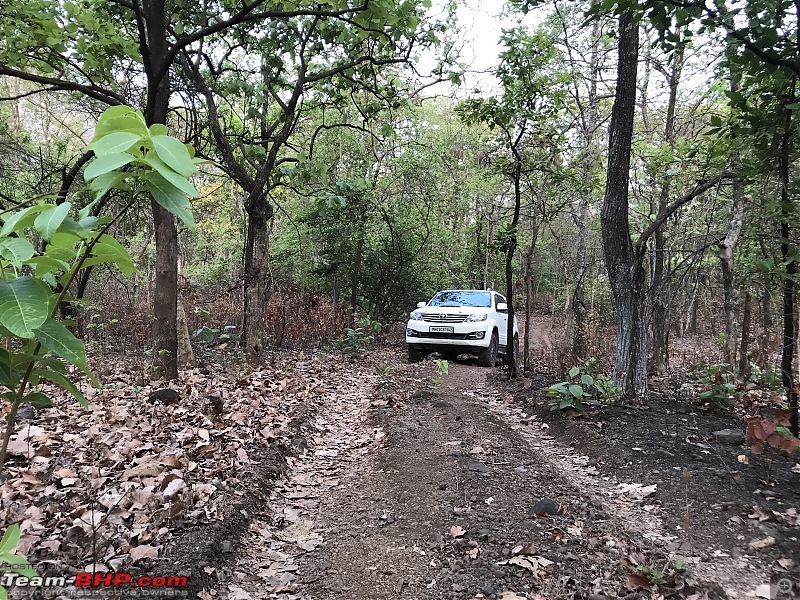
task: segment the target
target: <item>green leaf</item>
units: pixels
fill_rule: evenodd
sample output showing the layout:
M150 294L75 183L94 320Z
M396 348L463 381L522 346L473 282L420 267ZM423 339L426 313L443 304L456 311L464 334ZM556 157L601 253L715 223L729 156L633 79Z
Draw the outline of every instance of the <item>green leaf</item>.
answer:
M188 177L194 173L195 168L190 155L184 144L172 137L164 135L158 135L151 138L155 150L159 158L175 171L183 176Z
M38 215L34 222L34 227L45 240L49 240L56 232L71 208L70 202L63 202L62 204L49 208Z
M560 402L559 407L562 410L573 405L573 399L571 398L565 398Z
M165 125L158 123L150 125L149 130L151 137L162 135L168 135L168 129Z
M148 156L142 161L146 164L150 166L154 169L171 184L183 192L190 197L197 198L199 195L195 187L189 182L187 178L179 174L173 170L165 163L159 159L153 156Z
M49 298L52 292L47 285L32 277L24 276L11 280L10 282L0 281L0 323L16 336L26 339L32 339L34 335L34 330L40 327L47 319L49 315Z
M0 242L0 255L7 260L18 269L21 267L22 263L30 259L35 254L35 250L31 243L26 238L8 238Z
M117 240L110 236L104 235L100 239L93 247L91 257L84 261L83 266L86 267L98 264L109 263L115 264L125 277L130 277L137 269L129 253Z
M577 399L582 399L584 392L583 388L579 385L575 384L569 385L569 391L572 396Z
M85 169L84 174L84 180L89 181L100 175L113 171L130 163L136 158L132 155L124 152L119 153L109 154L100 157L94 158Z
M106 155L125 152L136 143L141 141L141 136L136 133L128 131L118 131L104 136L91 143L86 149L94 151L97 157Z
M194 228L194 223L190 203L186 194L171 184L157 172L146 173L143 178L148 184L148 188L152 194L157 203L179 218L188 226Z
M30 563L28 559L23 556L15 554L0 554L0 561L14 565L22 565L22 567L14 566L10 569L28 578L38 576L38 573L30 567Z
M573 377L577 376L580 372L580 371L579 367L575 366L576 367L572 367L569 372L569 377Z
M32 404L39 407L48 408L54 406L53 402L50 399L47 395L42 392L35 391L28 394L22 399L21 403L27 403Z
M581 382L586 385L591 386L594 382L594 378L587 374L583 374L581 377Z
M20 231L32 226L37 214L51 206L46 204L39 204L25 209L15 213L5 220L4 226L0 231L0 237L4 237L11 233Z
M4 533L2 539L0 539L0 555L3 555L3 558L8 555L13 554L20 540L19 524L15 523L15 524L10 525Z
M44 347L77 366L84 371L89 371L86 359L84 344L78 339L62 324L49 317L46 322L36 331L36 335Z
M125 172L111 171L95 177L90 183L90 188L93 193L93 196L96 200L101 198L112 189L127 189L127 186L121 185L130 177L131 173Z
M84 395L80 391L68 378L61 374L48 370L35 370L34 374L39 378L48 380L58 385L63 389L71 393L83 408L88 409L88 403Z

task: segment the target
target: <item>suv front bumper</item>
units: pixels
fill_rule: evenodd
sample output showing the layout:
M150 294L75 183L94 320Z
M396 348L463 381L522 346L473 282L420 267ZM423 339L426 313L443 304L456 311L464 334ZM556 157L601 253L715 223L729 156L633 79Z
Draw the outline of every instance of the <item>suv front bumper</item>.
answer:
M458 323L451 325L430 324L422 321L410 321L407 326L406 333L406 344L435 351L433 347L446 348L455 346L464 348L466 352L470 348L485 348L489 346L492 336L487 332L485 324L483 328L476 327L476 323ZM453 331L431 331L431 327L436 328L450 327Z

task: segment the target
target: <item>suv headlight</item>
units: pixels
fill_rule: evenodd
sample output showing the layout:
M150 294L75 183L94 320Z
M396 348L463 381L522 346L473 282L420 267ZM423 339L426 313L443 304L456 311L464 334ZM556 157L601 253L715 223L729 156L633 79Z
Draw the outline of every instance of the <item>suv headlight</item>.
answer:
M413 320L418 321L422 320L422 313L418 311L415 311L410 314L410 320Z
M486 321L487 319L487 314L483 313L479 313L481 314L472 314L467 317L464 322L477 322Z

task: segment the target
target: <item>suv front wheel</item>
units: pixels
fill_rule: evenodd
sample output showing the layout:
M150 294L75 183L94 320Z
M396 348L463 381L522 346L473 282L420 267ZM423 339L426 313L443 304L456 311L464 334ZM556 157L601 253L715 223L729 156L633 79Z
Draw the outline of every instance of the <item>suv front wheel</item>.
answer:
M410 345L408 347L408 356L409 362L415 363L423 360L426 354L423 350L417 349Z
M478 353L478 364L482 367L494 367L497 359L498 351L498 339L497 332L493 331L489 346Z

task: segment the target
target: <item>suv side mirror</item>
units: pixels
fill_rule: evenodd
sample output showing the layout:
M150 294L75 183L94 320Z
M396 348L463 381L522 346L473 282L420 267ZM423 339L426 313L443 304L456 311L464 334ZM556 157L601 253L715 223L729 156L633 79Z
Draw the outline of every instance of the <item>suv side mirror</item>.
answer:
M418 302L416 306L417 308L421 308L425 306L426 306L426 302L422 301L420 302Z
M508 308L508 307L507 303L505 303L501 302L497 304L497 311L500 312L507 312Z

